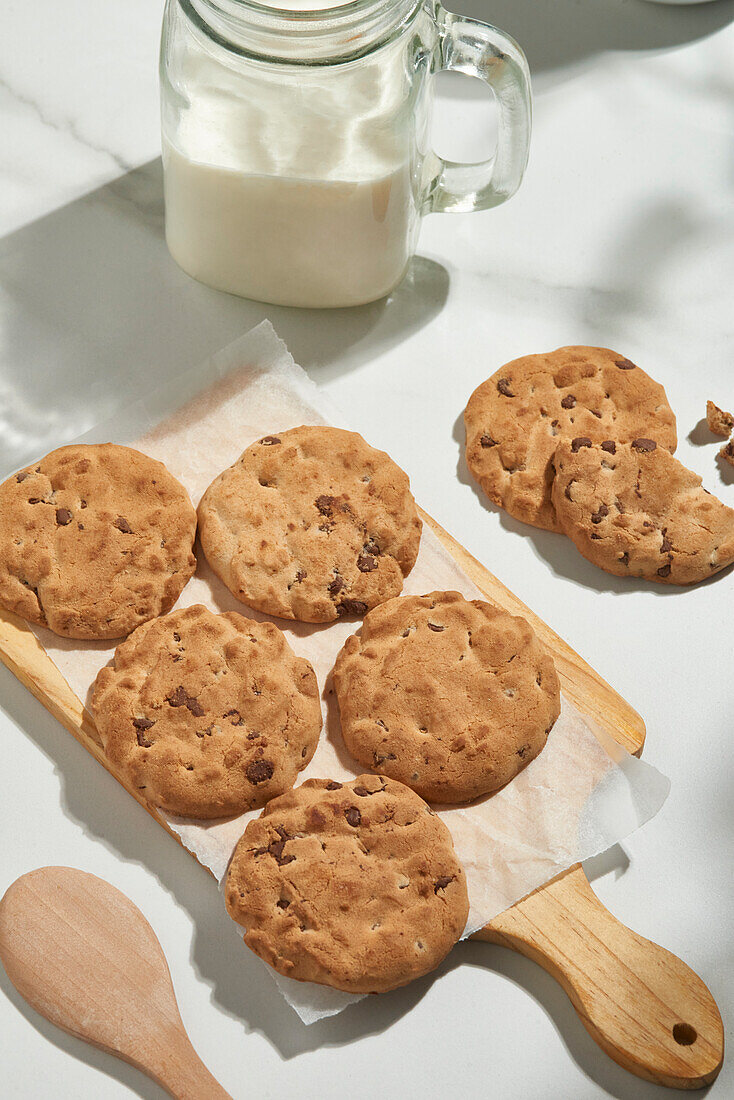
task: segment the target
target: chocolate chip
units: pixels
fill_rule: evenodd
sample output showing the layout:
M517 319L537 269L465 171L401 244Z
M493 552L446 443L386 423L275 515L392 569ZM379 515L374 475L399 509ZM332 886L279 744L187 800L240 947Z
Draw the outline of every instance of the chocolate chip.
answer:
M341 576L337 575L328 585L328 593L333 596L336 595L346 587L346 583Z
M174 632L173 634L173 638L176 642L180 642L181 641L181 637L179 633L178 632Z
M258 739L261 735L259 731L253 731L247 734L247 740L253 740Z
M365 797L378 792L372 792L364 786L353 787L353 793L361 797Z
M245 724L244 720L236 709L232 709L223 715L224 718L230 718L232 726L241 726Z
M297 570L295 577L295 582L300 583L305 579L307 575L306 571L302 570Z
M113 521L113 526L119 530L124 533L132 533L132 530L126 518L118 515L117 520Z
M189 696L183 686L179 686L174 691L166 700L172 707L176 707L185 706L195 717L203 716L205 712L203 708L198 702L197 698L193 696Z
M281 443L281 439L278 437L270 435L270 436L263 437L260 441L261 445L268 446L279 444Z
M601 443L601 449L608 453L615 454L616 452L616 443L611 440L606 440Z
M19 484L32 475L29 471L23 471L17 475L16 480Z
M640 452L651 452L655 450L657 446L656 441L642 437L632 441L631 447Z
M334 790L341 789L343 785L336 781L329 781L326 785L326 790Z
M370 540L363 545L363 553L369 555L376 557L380 555L380 549L378 544L374 540Z
M285 909L289 907L290 903L289 899L281 899L276 902L276 906L281 909Z
M666 553L672 551L673 547L671 541L664 535L661 545L660 549L660 553Z
M72 519L72 514L70 510L65 508L58 508L56 511L56 523L63 526L68 525Z
M570 501L572 501L572 497L570 491L572 485L575 484L575 479L571 479L566 486L564 492L564 496Z
M592 409L590 410L589 410L593 416L601 420L602 414L601 412L597 410Z
M361 812L355 807L350 807L345 810L345 817L349 825L356 828L361 822Z
M576 399L574 395L568 393L561 401L561 406L565 409L571 409L575 407L576 403Z
M246 775L249 781L254 785L271 779L274 773L274 766L269 760L258 760L250 763L246 769Z
M497 445L497 441L493 439L489 434L483 434L480 439L480 444L482 448L489 448L493 447Z
M133 718L133 725L136 729L141 730L146 730L151 728L155 724L154 720L152 720L145 718Z
M619 369L624 370L629 370L636 369L636 365L627 358L623 358L618 360L615 360L615 364Z
M443 890L454 880L455 876L441 876L435 881L434 888L434 894L438 894L438 890Z
M367 554L361 554L357 560L357 566L360 571L364 573L376 570L378 567L378 563L375 557Z
M36 504L40 502L40 498L36 497L32 497L28 500L29 504Z
M80 500L80 507L84 510L87 506L87 501L85 500Z
M599 524L603 518L607 517L609 510L606 504L602 503L596 512L592 514L591 519L592 523Z
M137 737L137 742L140 747L152 747L152 742L148 740L145 734L144 730L138 730L136 735Z
M321 495L315 499L315 505L321 515L331 516L333 508L336 503L336 498L328 495Z
M348 615L362 616L366 614L368 608L366 603L353 599L344 599L337 607L337 614L340 616L350 614Z
M502 378L497 381L497 390L503 395L509 397L514 397L515 395L511 388L511 384L509 380L510 379Z
M379 754L374 750L373 755L374 767L378 767L387 760L396 760L396 755L392 753Z
M662 577L669 577L671 570L671 566L669 562L657 570L657 574Z
M593 540L601 540L601 536L598 534L594 532L590 533L590 538Z
M434 632L441 632L446 628L441 625L435 624L429 621L427 625L430 630Z
M571 447L573 453L577 453L582 447L591 447L591 439L587 437L577 437L572 440Z
M285 844L291 839L282 825L278 825L275 830L280 839L271 841L267 848L258 850L255 854L263 854L266 852L272 856L280 867L295 860L295 855L283 855Z

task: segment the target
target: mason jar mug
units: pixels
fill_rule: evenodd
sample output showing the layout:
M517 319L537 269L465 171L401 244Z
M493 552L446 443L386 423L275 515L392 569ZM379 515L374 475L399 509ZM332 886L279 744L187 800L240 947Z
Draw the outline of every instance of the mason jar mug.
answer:
M505 202L519 186L527 160L530 132L530 82L524 55L510 38L489 25L446 12L436 0L356 0L337 7L305 11L283 10L244 0L166 0L161 53L162 132L167 241L172 256L187 273L214 288L272 303L308 307L352 306L382 298L399 283L415 250L421 217L430 211L476 211ZM461 165L441 159L429 146L433 73L449 68L481 78L495 92L499 121L497 147L491 160Z

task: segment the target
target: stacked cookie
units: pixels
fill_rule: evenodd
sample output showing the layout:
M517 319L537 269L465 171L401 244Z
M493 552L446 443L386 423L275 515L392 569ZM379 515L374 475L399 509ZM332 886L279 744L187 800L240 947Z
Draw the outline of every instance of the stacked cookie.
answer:
M608 349L578 346L518 359L501 368L472 394L465 412L467 462L471 472L492 501L523 522L568 535L583 555L610 573L673 584L691 584L705 579L734 562L734 511L703 490L700 478L672 457L677 443L675 419L662 387L628 359Z

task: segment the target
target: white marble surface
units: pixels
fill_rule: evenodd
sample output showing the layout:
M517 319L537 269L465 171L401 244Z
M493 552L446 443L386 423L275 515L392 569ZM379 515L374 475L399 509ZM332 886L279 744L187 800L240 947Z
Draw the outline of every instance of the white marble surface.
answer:
M688 592L623 583L593 569L562 538L525 528L480 501L460 460L458 417L473 386L514 355L573 342L608 343L663 380L679 419L680 457L703 475L706 486L734 506L734 477L715 462L716 445L698 425L707 397L734 406L734 342L732 338L734 41L732 0L681 8L618 0L471 0L461 6L515 34L528 51L537 93L531 166L520 194L504 208L481 215L431 217L425 224L414 274L387 303L336 314L305 314L236 300L196 285L174 268L162 240L156 62L160 2L4 0L0 56L0 463L2 471L79 433L154 383L169 378L268 315L300 361L373 443L387 448L410 473L418 500L562 634L640 710L649 725L645 756L672 777L673 793L658 819L592 869L601 898L624 922L683 956L711 985L729 1025L734 1011L732 940L732 633L734 587L731 574ZM477 944L460 947L435 976L306 1031L240 944L207 878L4 669L0 669L0 724L4 771L0 890L26 870L47 863L71 864L101 875L129 894L149 917L168 955L184 1018L196 1047L233 1097L425 1097L662 1098L666 1092L632 1078L606 1058L587 1036L561 990L533 964L502 949ZM138 1072L61 1034L24 1008L1 974L0 1037L3 1095L15 1097L162 1097ZM487 125L484 102L464 80L443 82L437 116L441 151L470 152ZM726 1066L711 1095L734 1096L734 1072Z

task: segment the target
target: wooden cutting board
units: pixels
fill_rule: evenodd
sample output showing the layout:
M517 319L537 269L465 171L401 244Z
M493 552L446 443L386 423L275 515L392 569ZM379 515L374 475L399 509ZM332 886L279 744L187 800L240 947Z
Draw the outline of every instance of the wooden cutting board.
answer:
M701 979L677 957L632 932L610 915L593 893L580 865L576 865L496 918L473 937L512 948L535 960L562 984L590 1035L616 1062L637 1075L672 1088L700 1089L715 1079L723 1063L723 1026L715 1001ZM640 715L557 635L426 513L420 512L425 523L429 525L458 564L488 598L511 612L527 618L554 658L565 696L631 753L640 754L646 729ZM92 719L24 621L0 608L0 659L33 694L180 844L160 815L127 784L104 757Z

